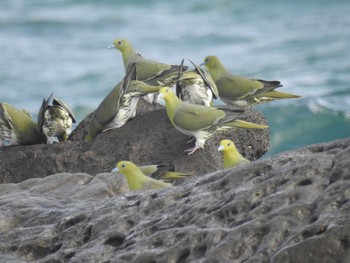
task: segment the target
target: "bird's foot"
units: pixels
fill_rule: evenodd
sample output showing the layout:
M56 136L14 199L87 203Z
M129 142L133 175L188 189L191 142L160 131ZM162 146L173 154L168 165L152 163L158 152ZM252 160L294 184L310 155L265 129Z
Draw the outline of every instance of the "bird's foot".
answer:
M196 147L186 149L184 152L187 153L188 157L189 156L191 155L199 149L202 147L200 147L194 146Z

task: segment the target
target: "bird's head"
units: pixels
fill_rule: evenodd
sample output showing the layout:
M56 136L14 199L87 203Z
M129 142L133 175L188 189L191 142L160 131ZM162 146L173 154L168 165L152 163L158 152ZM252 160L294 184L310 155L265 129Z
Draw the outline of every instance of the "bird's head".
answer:
M173 97L175 95L171 88L169 87L162 87L159 91L159 98L161 98L165 100L165 101L169 100L169 98Z
M205 56L203 63L200 65L204 65L208 70L213 69L217 67L220 63L219 59L215 56L207 56L206 58Z
M226 140L221 140L220 142L220 146L218 147L218 151L225 152L231 151L237 148L235 146L233 142L233 141L225 139Z
M112 44L107 48L115 48L121 51L122 52L126 50L131 46L129 42L127 40L119 38L120 39L115 39Z
M127 173L134 170L136 166L136 165L131 162L127 161L121 161L117 163L116 168L113 169L112 172L119 172L123 174Z

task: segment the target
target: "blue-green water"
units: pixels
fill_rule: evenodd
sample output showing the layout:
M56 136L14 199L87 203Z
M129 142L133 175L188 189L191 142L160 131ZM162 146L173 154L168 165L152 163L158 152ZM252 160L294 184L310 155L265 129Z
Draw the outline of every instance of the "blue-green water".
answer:
M80 120L96 108L103 98L124 75L123 63L119 51L106 49L115 38L121 37L130 40L136 49L147 58L174 64L179 63L184 56L200 64L206 55L217 55L229 70L237 74L270 80L280 80L285 86L280 90L302 95L303 99L279 101L257 106L269 120L271 132L270 154L314 143L350 137L350 1L302 0L289 1L277 0L234 0L138 1L29 0L0 0L0 101L5 101L15 106L28 109L35 117L42 100L52 92L71 106Z

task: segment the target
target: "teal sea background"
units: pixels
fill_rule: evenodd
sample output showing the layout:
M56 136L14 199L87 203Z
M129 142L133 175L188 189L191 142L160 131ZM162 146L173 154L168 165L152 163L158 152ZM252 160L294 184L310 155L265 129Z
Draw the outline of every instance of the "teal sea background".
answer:
M28 109L35 119L42 100L52 93L72 107L79 122L88 114L93 111L112 88L124 75L123 61L119 51L107 48L115 38L126 38L132 43L137 51L147 58L178 65L182 58L188 58L199 64L208 55L216 55L231 72L241 75L269 80L279 80L285 86L279 90L302 95L301 99L277 101L255 107L263 112L270 124L271 140L269 155L311 144L350 137L350 0L297 0L293 1L281 0L205 0L169 1L151 0L147 1L41 0L0 0L0 102L5 101L16 107Z

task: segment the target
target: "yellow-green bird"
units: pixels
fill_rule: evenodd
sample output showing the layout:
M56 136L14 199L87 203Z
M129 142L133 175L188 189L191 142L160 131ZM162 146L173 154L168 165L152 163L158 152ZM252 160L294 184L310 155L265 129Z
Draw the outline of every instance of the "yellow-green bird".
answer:
M295 98L299 98L300 96L283 92L275 91L276 88L282 87L280 81L269 81L244 77L232 74L228 72L216 56L206 56L203 63L210 73L218 89L220 98L224 103L241 107L254 105L279 99Z
M171 184L151 178L147 176L133 163L129 161L121 161L119 162L118 162L115 169L113 169L113 172L119 172L125 175L126 178L129 186L130 191L131 190L145 190L158 189L172 186Z
M34 122L29 112L25 110L16 108L5 102L0 103L0 146L17 145L29 145L36 144L44 142L44 138L40 133L36 122Z
M193 104L181 101L170 88L164 87L159 90L160 95L165 101L167 114L170 121L175 128L186 135L194 136L196 140L195 147L184 150L190 155L200 148L203 148L206 140L213 135L216 131L228 129L235 127L246 128L252 128L261 129L268 128L268 126L248 122L237 119L243 116L244 110L240 109L218 109L214 107L209 107L201 105Z
M76 122L73 112L70 107L61 100L57 98L52 98L52 93L48 99L44 99L40 108L38 116L38 123L39 131L45 135L47 139L47 144L51 144L55 142L66 141L71 132L72 124ZM51 101L52 99L52 105L49 105Z
M122 54L125 71L127 71L131 64L135 63L137 72L136 79L144 82L150 85L164 85L170 86L174 85L178 76L178 72L180 67L179 65L170 65L165 63L161 63L156 61L147 59L137 53L130 42L124 39L120 38L113 41L113 44L108 48L115 48L119 50ZM188 69L185 66L183 70Z
M195 69L183 72L181 67L179 73L179 77L176 84L176 95L182 100L190 103L208 106L208 107L213 105L213 99L217 99L218 95L218 91L215 83L210 75L205 68L202 68L190 60ZM183 59L180 66L184 65L183 64L184 60Z
M233 141L225 139L220 141L220 145L217 150L223 153L223 159L224 169L228 168L249 163L250 163L250 161L246 159L240 154L235 145Z
M140 96L142 96L151 93L158 92L161 87L159 86L152 86L144 83L144 82L135 80L136 76L135 66L134 64L129 69L126 75L103 100L95 111L89 125L88 132L85 138L85 141L89 142L93 140L98 133L110 129L118 128L122 126L130 119L134 118L136 114L136 107Z

